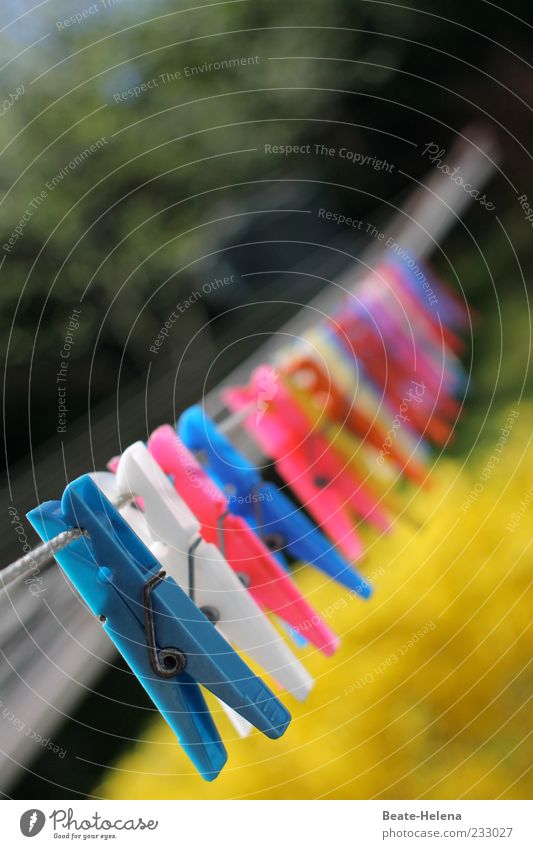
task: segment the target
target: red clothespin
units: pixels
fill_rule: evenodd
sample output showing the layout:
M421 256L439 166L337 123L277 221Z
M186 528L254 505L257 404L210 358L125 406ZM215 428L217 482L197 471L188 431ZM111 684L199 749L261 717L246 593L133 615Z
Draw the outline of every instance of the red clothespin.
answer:
M176 490L200 522L202 536L206 541L217 545L234 571L239 574L255 600L265 609L274 613L298 632L305 632L306 638L327 655L331 655L339 645L339 640L300 593L295 583L244 519L230 511L231 505L226 496L207 475L198 461L176 434L173 428L167 425L155 429L148 442L148 449L166 474L170 475Z
M229 389L223 393L224 400L232 410L238 411L256 401L256 412L249 415L245 420L246 427L268 456L274 460L278 472L330 538L349 558L356 559L361 555L363 547L355 526L359 517L373 524L381 531L389 530L390 523L373 496L368 493L362 481L347 464L321 432L313 426L292 399L277 371L269 366L262 366L254 371L249 386Z

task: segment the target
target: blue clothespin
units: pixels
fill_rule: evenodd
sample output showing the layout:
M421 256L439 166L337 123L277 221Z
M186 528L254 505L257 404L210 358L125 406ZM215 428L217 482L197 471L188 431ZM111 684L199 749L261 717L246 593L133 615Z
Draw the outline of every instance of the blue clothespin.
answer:
M257 468L238 452L199 406L193 406L185 411L180 417L177 428L180 437L190 450L201 452L207 472L228 496L231 511L244 517L267 544L273 553L283 565L287 565L280 549L285 549L296 559L305 561L315 566L332 578L364 598L368 598L372 591L370 585L343 558L302 510L274 484L263 480Z
M226 761L227 755L200 688L201 684L268 736L275 739L283 734L290 721L290 714L269 689L249 668L174 580L166 577L158 561L89 476L84 475L68 485L61 501L47 502L29 512L28 519L44 541L72 527L83 529L86 533L54 556L93 613L100 618L106 631L178 738L186 753L206 780L214 780Z

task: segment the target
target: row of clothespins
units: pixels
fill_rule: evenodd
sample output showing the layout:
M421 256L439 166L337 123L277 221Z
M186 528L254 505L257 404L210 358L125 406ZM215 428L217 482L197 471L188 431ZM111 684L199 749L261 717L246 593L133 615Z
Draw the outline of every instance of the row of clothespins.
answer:
M215 779L228 757L200 687L205 687L219 699L241 735L254 726L271 738L281 737L290 722L289 710L235 650L242 651L283 689L303 701L314 683L295 651L302 640L330 656L340 644L336 636L301 594L289 570L292 560L308 564L366 600L372 589L356 567L364 548L358 528L364 522L385 533L398 507L392 484L400 476L425 485L430 443L441 446L449 439L465 379L458 356L469 316L463 304L420 263L389 257L340 303L337 312L279 351L272 362L255 370L248 385L226 389L222 398L273 464L285 487L265 478L198 405L181 414L176 428L164 424L146 441L131 445L103 471L82 476L66 487L62 500L43 503L27 516L45 542L77 527L77 538L55 552L57 561L121 653L204 778ZM267 613L284 625L276 630Z

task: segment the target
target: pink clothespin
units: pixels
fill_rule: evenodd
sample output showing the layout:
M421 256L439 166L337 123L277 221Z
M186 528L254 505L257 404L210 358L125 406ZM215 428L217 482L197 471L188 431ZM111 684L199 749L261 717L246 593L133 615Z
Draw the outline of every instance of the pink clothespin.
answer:
M385 531L391 527L388 518L360 479L321 432L313 426L292 398L279 375L270 366L262 366L254 371L249 386L228 389L223 394L224 401L232 410L237 411L249 406L254 400L258 401L256 413L251 413L245 420L246 427L268 456L274 460L278 472L334 543L351 559L359 558L364 548L355 527L358 517L370 522L380 530Z
M241 576L250 593L262 607L274 613L297 631L305 631L306 638L327 655L331 655L339 645L339 640L300 593L294 582L243 518L230 512L230 505L226 496L207 475L198 461L179 438L172 427L168 425L155 429L148 442L148 449L166 474L170 475L176 490L200 522L202 535L205 540L217 545L234 571Z

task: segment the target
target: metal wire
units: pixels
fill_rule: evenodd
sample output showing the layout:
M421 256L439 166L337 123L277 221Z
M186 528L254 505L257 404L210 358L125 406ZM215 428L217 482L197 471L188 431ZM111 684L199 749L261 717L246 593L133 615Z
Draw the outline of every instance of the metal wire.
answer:
M53 561L55 554L83 535L80 528L72 528L62 532L52 539L37 546L29 552L0 571L0 589L4 589L11 584L19 579L27 576L36 570L40 570L48 566Z
M37 570L46 568L53 563L56 553L63 549L82 536L87 535L85 530L74 527L60 533L48 541L37 546L29 552L0 571L0 590L5 590L7 586ZM112 502L118 509L133 500L134 496L130 494L123 494Z

